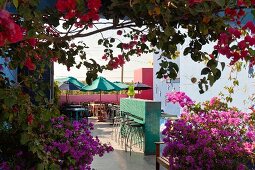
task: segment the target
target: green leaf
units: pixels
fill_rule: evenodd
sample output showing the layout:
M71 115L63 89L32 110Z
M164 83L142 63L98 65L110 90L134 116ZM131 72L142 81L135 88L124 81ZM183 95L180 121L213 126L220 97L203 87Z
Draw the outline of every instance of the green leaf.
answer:
M205 68L203 68L201 72L201 75L205 75L209 73L210 72L212 71L207 67Z
M186 56L187 54L191 52L191 48L190 47L186 47L183 54Z
M23 145L27 143L29 141L29 137L27 133L26 134L25 132L21 134L21 138L20 141L22 145L23 143Z
M164 34L168 36L172 35L174 33L174 29L171 27L166 27L164 31Z
M211 60L208 61L207 65L209 68L216 67L217 67L218 63L216 60L211 59Z
M214 76L216 81L217 80L221 77L221 71L218 69L216 69L216 72Z
M103 39L99 39L98 41L98 45L101 45L103 43Z
M38 164L37 166L37 170L44 170L45 168L46 167L42 164Z
M238 86L239 86L239 81L238 80L234 80L233 83L233 85Z
M208 78L210 86L214 86L213 85L215 82L214 76L212 74L208 74Z
M253 16L254 18L255 16L255 10L251 10L251 12Z
M115 41L114 37L113 39L112 37L110 40L111 43L114 43Z
M214 0L219 6L223 7L225 4L225 0Z
M52 163L49 168L51 170L61 169L59 165Z
M225 67L225 63L223 62L221 62L222 70L223 71Z
M13 0L13 3L16 8L18 8L19 3L18 0Z

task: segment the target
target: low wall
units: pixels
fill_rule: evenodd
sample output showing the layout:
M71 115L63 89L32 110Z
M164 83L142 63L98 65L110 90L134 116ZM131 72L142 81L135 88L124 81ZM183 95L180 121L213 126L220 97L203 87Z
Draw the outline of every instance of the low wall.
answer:
M99 102L100 100L100 95L98 94L92 94L86 95L88 94L84 94L80 95L68 95L68 102L71 103L75 103L77 104L85 102ZM118 103L120 102L120 98L125 98L128 96L125 94L118 94L120 95L114 94L102 94L101 97L101 102L104 103ZM66 103L66 95L61 95L60 97L59 104Z

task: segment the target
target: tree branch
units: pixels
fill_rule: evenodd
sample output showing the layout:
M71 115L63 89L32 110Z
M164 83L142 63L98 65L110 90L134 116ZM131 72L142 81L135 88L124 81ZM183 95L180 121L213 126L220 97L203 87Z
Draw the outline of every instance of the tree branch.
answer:
M54 42L67 41L75 38L86 37L102 32L107 31L112 29L113 30L123 28L134 27L136 26L133 22L129 21L131 22L127 22L125 23L119 24L116 26L110 26L95 30L96 31L93 31L83 34L80 33L84 30L85 30L85 26L83 29L79 30L80 31L76 34L67 36L59 37L43 37L49 41Z

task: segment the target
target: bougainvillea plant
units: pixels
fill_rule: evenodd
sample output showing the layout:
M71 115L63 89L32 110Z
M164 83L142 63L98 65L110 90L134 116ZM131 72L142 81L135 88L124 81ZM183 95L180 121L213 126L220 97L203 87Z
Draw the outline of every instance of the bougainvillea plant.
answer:
M45 137L34 135L36 130L43 126L51 127L50 118L59 116L59 112L53 103L46 95L52 87L45 81L44 76L54 62L63 63L69 71L74 66L78 68L83 65L87 68L86 79L88 83L97 77L97 73L106 70L111 70L121 67L134 56L138 57L145 53L153 52L157 49L162 51L160 56L162 60L160 64L161 68L157 73L157 78L169 77L175 79L179 70L176 64L167 60L181 56L189 55L196 62L206 61L207 65L200 73L205 76L198 83L201 94L220 77L225 64L219 60L220 55L230 59L230 64L242 61L254 66L254 23L250 22L254 17L254 7L255 1L251 0L135 0L128 1L119 0L0 0L0 55L4 61L0 65L0 161L6 160L16 162L21 150L32 158L25 163L27 168L42 164L46 166L49 162L47 156L43 152L43 145L37 145L39 140ZM80 38L86 38L95 35L100 35L98 42L104 49L101 56L103 61L96 61L93 57L87 55L86 50L90 45L80 41L74 41ZM3 69L18 69L18 75L9 79L4 73ZM211 53L204 52L201 47L212 42L216 44ZM184 50L183 54L177 51L177 47L184 44L189 37L189 44ZM103 34L112 29L114 33L109 36ZM120 41L122 37L126 38Z
M235 108L228 107L226 103L221 102L219 98L215 97L209 101L201 104L195 104L184 92L173 92L167 95L168 102L179 103L182 108L182 111L180 119L173 121L169 120L166 124L166 127L162 133L165 135L164 141L166 145L163 151L163 156L169 156L169 160L171 169L246 169L254 161L255 137L254 121L251 114L244 113L239 111Z

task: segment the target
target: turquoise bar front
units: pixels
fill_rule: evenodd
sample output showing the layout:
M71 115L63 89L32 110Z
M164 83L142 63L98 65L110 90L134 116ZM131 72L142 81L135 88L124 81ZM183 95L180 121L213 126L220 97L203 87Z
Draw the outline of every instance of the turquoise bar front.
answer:
M154 142L156 142L160 141L160 125L161 107L161 103L157 101L139 99L131 98L122 98L120 101L120 111L128 112L139 117L143 118L143 121L139 120L134 120L136 121L144 124L144 154L146 155L150 155L155 154L155 150L156 151Z

